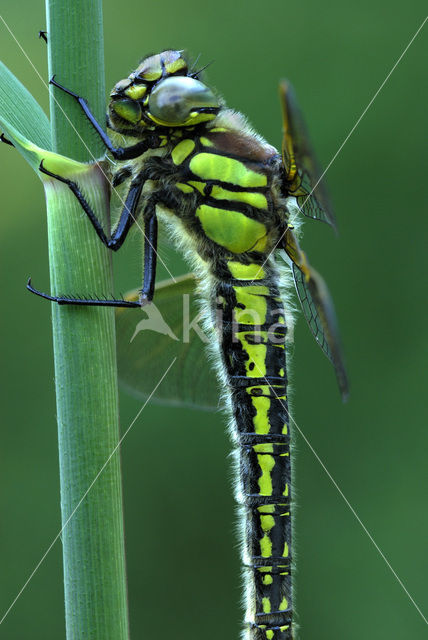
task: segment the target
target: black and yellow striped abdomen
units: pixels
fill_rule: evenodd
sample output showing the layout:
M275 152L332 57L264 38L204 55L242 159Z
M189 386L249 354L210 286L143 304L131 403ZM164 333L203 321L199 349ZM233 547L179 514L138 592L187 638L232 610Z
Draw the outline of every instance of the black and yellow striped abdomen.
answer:
M243 511L243 560L247 577L247 591L246 638L253 640L288 640L292 638L291 621L291 591L290 438L286 386L285 336L287 331L283 306L276 283L277 275L269 262L262 268L257 264L244 264L231 260L226 263L231 279L217 282L216 291L217 311L221 311L222 329L221 349L227 383L230 390L233 416L232 427L232 438L237 447L238 471L237 499Z
M246 599L245 640L292 640L292 636L290 440L286 385L285 339L287 330L282 300L279 291L279 278L271 252L274 248L288 215L278 189L280 159L275 149L255 138L223 127L215 127L204 131L204 135L179 136L170 150L169 174L178 203L173 209L193 241L192 248L203 259L201 294L211 308L211 316L215 319L222 363L222 382L227 394L232 415L232 436L237 458L237 500L242 510L243 532L243 560L246 576Z

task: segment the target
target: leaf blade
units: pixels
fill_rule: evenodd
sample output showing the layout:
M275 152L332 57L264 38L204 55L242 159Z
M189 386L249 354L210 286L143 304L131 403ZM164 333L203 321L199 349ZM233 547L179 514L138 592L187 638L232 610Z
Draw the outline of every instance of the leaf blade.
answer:
M31 94L24 86L4 64L0 61L0 118L1 126L11 135L9 129L16 131L23 137L39 147L50 150L52 149L50 126L49 120L41 107Z

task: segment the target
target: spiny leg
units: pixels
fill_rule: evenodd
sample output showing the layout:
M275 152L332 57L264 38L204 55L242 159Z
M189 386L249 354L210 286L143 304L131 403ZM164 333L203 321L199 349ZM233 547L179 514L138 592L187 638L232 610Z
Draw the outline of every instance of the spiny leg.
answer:
M122 299L104 299L79 297L75 298L66 296L52 296L42 292L34 288L31 283L31 278L29 278L27 284L27 289L32 293L47 300L58 303L60 305L98 306L107 307L126 307L137 308L141 307L140 302L129 301Z
M58 296L51 296L41 292L33 287L31 283L31 277L27 283L27 289L31 292L43 298L62 305L68 305L136 308L141 307L151 302L154 294L156 270L157 244L157 232L158 226L156 214L156 204L154 200L148 210L148 214L145 218L144 231L145 240L144 249L144 270L143 283L140 296L139 301L128 301L121 299L103 299L86 297ZM128 227L123 235L130 231Z
M145 240L144 280L139 303L114 299L101 299L82 296L77 297L69 296L52 296L43 293L33 287L30 279L27 284L28 290L36 295L63 305L68 304L92 306L139 307L152 301L155 282L157 245L157 233L156 202L153 197L147 204L147 213L145 217L145 227L144 232ZM77 183L47 170L41 162L40 171L66 184L75 196L90 220L99 238L107 248L116 251L121 247L132 225L136 219L138 205L146 177L144 172L140 173L137 180L131 184L116 228L109 239L105 233L99 220L79 188Z

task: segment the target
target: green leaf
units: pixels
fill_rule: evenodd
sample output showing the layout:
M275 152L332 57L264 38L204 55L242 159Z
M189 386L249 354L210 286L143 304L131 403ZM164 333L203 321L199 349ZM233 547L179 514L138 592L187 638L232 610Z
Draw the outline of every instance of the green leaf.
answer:
M30 148L34 146L40 149L52 150L50 127L48 118L38 103L28 91L10 71L4 64L0 62L0 127L5 134L15 145L29 163L36 169L37 160Z
M15 147L38 173L40 178L45 181L55 181L55 178L50 177L39 171L40 163L43 161L44 168L64 178L71 178L76 179L91 172L91 168L97 166L96 163L83 163L39 147L20 134L15 128L10 125L5 125L4 129L7 133L7 137L11 138ZM97 165L103 166L102 162ZM0 117L0 127L2 121Z

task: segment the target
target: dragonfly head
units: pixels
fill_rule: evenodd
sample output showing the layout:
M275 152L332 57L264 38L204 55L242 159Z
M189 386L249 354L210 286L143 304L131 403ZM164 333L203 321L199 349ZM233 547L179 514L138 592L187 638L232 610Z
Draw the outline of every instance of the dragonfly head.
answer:
M188 68L188 63L180 51L169 50L162 53L145 58L134 72L127 78L118 82L110 94L109 113L110 126L120 133L132 133L137 135L147 129L189 127L213 120L221 108L221 103L209 87L198 79L198 73L191 73Z

